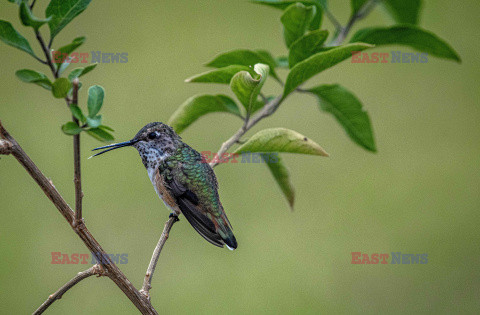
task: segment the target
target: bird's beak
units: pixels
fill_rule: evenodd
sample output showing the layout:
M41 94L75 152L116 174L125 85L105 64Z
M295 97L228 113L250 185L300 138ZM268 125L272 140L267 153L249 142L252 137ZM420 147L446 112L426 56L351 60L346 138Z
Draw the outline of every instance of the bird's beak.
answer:
M125 141L126 142L117 143L109 145L96 148L91 151L106 149L102 151L91 156L90 158L96 156L100 155L109 151L123 147L130 146L131 146L137 142L139 141L135 139L131 139L133 140Z

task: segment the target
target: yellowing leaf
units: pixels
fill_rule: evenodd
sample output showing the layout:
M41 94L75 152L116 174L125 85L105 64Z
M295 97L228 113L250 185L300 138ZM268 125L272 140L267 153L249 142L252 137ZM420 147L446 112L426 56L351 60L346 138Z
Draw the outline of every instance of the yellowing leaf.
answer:
M246 143L242 145L235 151L236 153L247 152L284 152L325 156L329 156L327 152L319 145L298 132L284 128L273 128L260 131L251 137Z

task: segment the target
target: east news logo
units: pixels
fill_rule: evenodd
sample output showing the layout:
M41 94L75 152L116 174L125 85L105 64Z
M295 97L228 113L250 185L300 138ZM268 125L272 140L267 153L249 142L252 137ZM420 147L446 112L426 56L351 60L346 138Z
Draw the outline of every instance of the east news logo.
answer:
M351 62L354 63L409 63L413 64L420 63L428 63L428 53L414 53L398 51L391 51L391 53L385 52L373 52L371 53L367 52L353 51L352 56Z
M400 264L404 265L409 264L428 264L428 253L418 254L404 254L401 252L391 252L391 261L389 253L374 253L370 255L366 253L356 252L351 252L352 258L351 264Z

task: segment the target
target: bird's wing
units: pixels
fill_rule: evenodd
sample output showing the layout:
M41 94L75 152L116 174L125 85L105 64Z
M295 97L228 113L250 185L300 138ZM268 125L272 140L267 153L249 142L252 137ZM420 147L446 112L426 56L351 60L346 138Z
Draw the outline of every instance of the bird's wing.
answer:
M158 190L164 189L168 196L164 194L164 200L167 200L172 197L187 220L199 234L212 244L219 247L223 247L224 243L221 236L216 231L215 224L206 216L206 212L201 205L197 196L194 192L187 188L188 185L177 176L164 176L158 169L155 178L156 185Z

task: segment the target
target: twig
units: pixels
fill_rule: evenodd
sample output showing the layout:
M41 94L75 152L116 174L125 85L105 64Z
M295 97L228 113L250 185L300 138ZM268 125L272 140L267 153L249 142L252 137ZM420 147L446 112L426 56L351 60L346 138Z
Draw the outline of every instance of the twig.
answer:
M73 278L64 285L61 288L51 295L48 298L32 315L37 315L41 314L52 304L57 300L62 298L63 294L64 294L70 289L81 281L93 275L101 276L105 275L102 266L97 264L82 272L80 272Z
M144 281L142 288L139 292L146 296L148 300L150 300L150 296L149 292L152 287L151 286L153 275L155 271L158 260L164 245L167 240L169 236L170 231L174 223L178 221L178 217L172 215L165 224L163 231L159 240L155 248L149 265L145 276Z
M30 10L32 10L36 2L36 0L33 0L30 6Z
M35 34L37 39L39 42L43 52L46 58L47 65L49 66L55 79L59 78L58 77L57 72L51 58L51 55L49 50L45 44L45 43L41 34L38 30L35 30Z
M76 226L83 224L82 209L82 200L83 196L81 179L80 144L80 134L73 135L74 159L74 174L75 196L75 210ZM78 96L79 82L78 78L73 80L72 102L70 106L78 105ZM72 120L79 126L79 120L72 115Z
M343 28L339 21L336 19L334 15L330 12L328 8L324 7L323 8L324 12L327 17L331 22L337 31L338 32L340 32Z
M125 294L139 310L143 314L158 314L148 300L138 291L115 264L89 231L85 225L77 229L75 225L75 217L73 211L51 182L38 168L13 137L8 133L0 122L0 137L8 141L11 145L11 153L26 170L48 197L84 243L91 253L93 253L104 269L106 270L109 277Z
M354 14L351 16L346 26L341 28L341 30L338 34L336 38L334 39L330 45L331 46L337 46L341 44L346 38L348 34L351 30L354 24L368 15L378 2L383 0L368 0L368 1L364 3L362 7Z
M54 78L58 79L59 75L58 70L59 72L60 67L56 68L51 58L50 49L51 44L52 40L51 39L48 48L46 45L41 34L37 29L35 33L37 40L38 40L46 59L46 62L39 59L39 61L43 63L48 65L51 71ZM64 99L69 107L72 101L68 96ZM77 92L78 94L78 90L77 88ZM78 99L77 97L77 101L78 103Z

